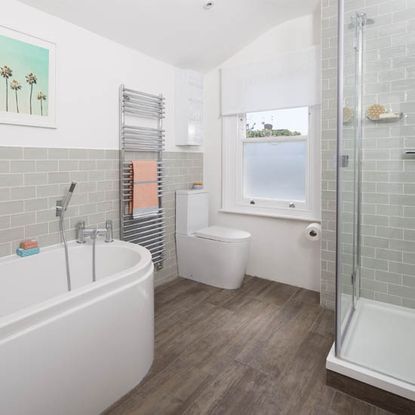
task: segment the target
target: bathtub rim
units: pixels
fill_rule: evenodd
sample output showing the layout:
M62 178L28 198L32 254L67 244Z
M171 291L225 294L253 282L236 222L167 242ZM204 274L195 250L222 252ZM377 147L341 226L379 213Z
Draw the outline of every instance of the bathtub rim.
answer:
M136 252L140 255L140 261L135 265L98 281L59 295L41 302L28 306L6 315L0 317L0 345L23 331L44 323L75 308L83 305L90 304L110 294L127 288L131 286L136 285L149 278L153 279L154 267L150 252L145 248L141 246L118 240L114 240L114 243ZM0 259L0 264L22 259L12 255ZM41 252L47 252L62 248L62 244L58 244L46 247ZM74 246L78 246L75 240L68 243L69 247Z

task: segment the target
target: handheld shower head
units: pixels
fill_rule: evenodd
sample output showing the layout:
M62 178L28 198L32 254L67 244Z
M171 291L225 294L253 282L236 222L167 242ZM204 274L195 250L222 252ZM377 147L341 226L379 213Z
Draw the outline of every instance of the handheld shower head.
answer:
M64 198L62 202L62 211L66 211L69 204L74 191L77 184L76 182L72 182L67 193Z
M71 193L73 193L74 190L77 184L76 182L72 182L68 191Z

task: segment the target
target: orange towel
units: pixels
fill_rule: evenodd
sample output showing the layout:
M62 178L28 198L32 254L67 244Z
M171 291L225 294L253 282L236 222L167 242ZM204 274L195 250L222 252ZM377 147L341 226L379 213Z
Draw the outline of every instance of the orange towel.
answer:
M132 162L133 178L132 176L133 184L133 199L130 213L132 213L134 217L136 216L151 215L156 213L159 207L158 191L157 160L136 160Z

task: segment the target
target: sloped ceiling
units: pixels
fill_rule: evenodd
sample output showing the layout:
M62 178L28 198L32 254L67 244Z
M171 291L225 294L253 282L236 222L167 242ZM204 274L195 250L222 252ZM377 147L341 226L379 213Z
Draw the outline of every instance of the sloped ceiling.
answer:
M24 3L66 20L100 35L113 40L151 56L179 67L202 71L206 71L218 65L260 35L279 23L314 12L320 0L216 0L213 8L207 11L203 7L205 1L201 0L31 0L19 0Z

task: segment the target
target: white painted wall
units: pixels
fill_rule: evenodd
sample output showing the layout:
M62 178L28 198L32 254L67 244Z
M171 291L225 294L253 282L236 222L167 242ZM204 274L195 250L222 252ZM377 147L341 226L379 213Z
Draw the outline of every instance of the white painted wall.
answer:
M57 51L57 129L49 129L0 125L0 146L69 147L86 148L118 148L118 85L123 82L130 87L152 93L162 93L166 96L167 108L167 117L165 121L166 137L166 151L183 151L184 147L177 147L174 143L174 67L132 50L87 31L65 21L39 11L14 0L9 0L0 17L0 24L56 43ZM211 223L245 229L253 235L252 247L248 269L249 274L318 290L319 284L319 244L306 241L302 232L307 223L303 222L218 213L221 203L221 136L219 67L207 74L205 80L205 174L207 187L211 194ZM283 24L271 30L243 49L222 65L233 65L265 60L275 54L310 46L317 43L319 38L315 16L307 16Z
M166 118L165 122L167 151L184 151L183 147L179 148L175 146L174 131L174 67L97 35L63 20L45 13L14 0L9 0L3 9L0 18L1 25L56 43L57 61L56 75L57 83L57 96L56 103L57 129L50 129L16 126L0 125L0 146L20 146L118 149L118 85L124 82L128 87L151 93L163 93L166 98Z
M307 241L302 233L308 222L223 213L218 211L221 207L221 128L220 107L220 76L219 67L205 75L205 180L207 189L210 193L210 221L214 224L238 228L248 231L252 234L252 240L251 251L247 270L248 274L307 288L319 291L320 281L320 243ZM276 27L263 35L225 62L221 67L269 60L277 54L309 47L319 43L319 19L317 14L303 17L289 21Z

